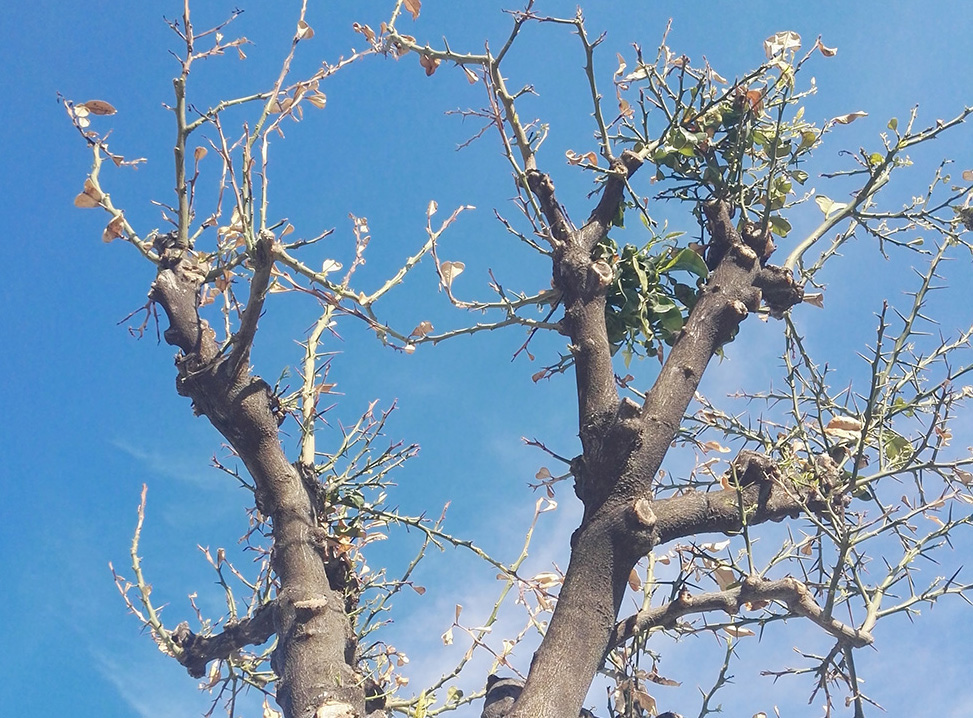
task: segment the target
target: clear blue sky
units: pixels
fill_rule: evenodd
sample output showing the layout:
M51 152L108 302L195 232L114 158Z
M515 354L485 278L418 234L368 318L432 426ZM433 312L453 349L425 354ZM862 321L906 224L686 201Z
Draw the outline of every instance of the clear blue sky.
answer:
M4 565L0 629L6 648L0 714L189 717L207 705L183 670L160 654L125 612L107 569L109 560L125 570L140 485L149 484L148 516L142 550L150 580L171 624L189 616L186 594L199 590L202 605L218 610L220 597L196 546L231 546L242 531L245 495L207 465L221 441L175 392L171 347L133 338L116 322L145 301L152 269L128 247L100 243L105 216L72 207L91 160L54 98L103 99L117 106L113 150L150 159L141 169L105 173L112 197L142 233L162 223L150 199L170 200L173 126L168 112L177 40L161 19L180 15L180 2L10 3L0 28L3 211L9 252L0 272L0 438ZM373 57L328 81L328 105L273 145L274 209L308 235L333 226L335 255L347 254L350 213L369 218L373 237L364 279L376 283L422 243L425 207L434 198L444 213L463 203L478 206L451 230L441 255L468 264L456 288L486 297L487 267L508 287L535 291L548 285L550 268L524 254L493 220L493 208L512 216L512 183L493 135L460 154L453 149L479 128L442 112L483 103L479 90L446 65L426 79L413 56L398 61ZM422 444L422 453L398 476L403 509L435 513L450 499L453 527L506 558L511 557L535 498L525 486L546 458L520 444L520 436L539 437L565 456L578 453L571 378L532 384L537 365L509 359L524 337L517 331L454 341L407 357L389 352L347 323L333 376L344 395L333 417L350 419L373 399L400 403L389 434ZM960 2L674 3L587 3L588 31L609 33L599 56L604 79L634 41L654 49L669 16L674 20L669 46L732 77L763 61L762 39L780 30L796 30L809 46L818 34L840 53L809 68L821 91L807 111L815 121L862 109L870 116L836 132L819 156L818 172L835 165L838 149L874 146L887 121L920 102L923 125L970 105L972 11ZM878 651L866 658L870 692L895 715L970 716L973 698L966 672L972 631L958 601L879 633ZM534 29L508 69L511 85L534 84L540 96L526 111L551 123L552 134L539 159L554 176L575 219L587 214L586 183L563 164L564 149L593 150L578 42L561 28ZM828 309L797 308L811 338L832 364L853 374L856 349L872 338L872 316L882 296L903 297L889 277L905 276L870 251L857 251L829 274ZM487 608L495 591L492 573L452 552L433 558L420 579L431 591L405 600L392 639L412 657L416 683L446 666L435 646L458 601L470 612ZM227 32L250 37L249 59L217 58L192 73L190 91L198 105L268 87L289 41L298 2L238 2L244 13ZM498 44L508 23L496 2L426 0L414 35L478 52L486 37ZM353 21L379 26L392 1L313 3L308 18L316 33L296 64L305 70L365 43L350 30ZM296 344L314 309L287 296L269 307L256 351L257 368L271 381L300 355ZM775 375L779 326L749 322L707 385L712 396L740 389L742 362L767 367L749 381ZM804 682L771 683L743 665L726 714L744 716L779 705L784 716L810 716ZM465 322L434 289L433 270L426 265L388 302L387 315L408 328L428 318L440 329ZM535 570L566 564L565 544L578 514L567 489L536 544ZM693 662L709 654L709 678L720 650L704 638L676 650L667 665L685 683L683 714L695 710ZM794 620L774 643L742 645L757 669L778 666L811 629ZM960 169L973 167L973 127L928 150L930 161L952 156ZM198 29L223 19L235 4L206 0L193 9ZM942 317L944 332L971 323L968 294ZM391 561L401 561L412 538L398 537L380 550ZM573 14L574 3L539 1L541 12ZM535 354L554 356L557 338L538 342ZM967 264L953 268L962 285Z

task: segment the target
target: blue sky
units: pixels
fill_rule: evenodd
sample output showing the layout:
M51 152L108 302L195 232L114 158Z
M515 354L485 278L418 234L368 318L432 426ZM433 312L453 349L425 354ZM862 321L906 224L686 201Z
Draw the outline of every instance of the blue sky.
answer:
M188 615L187 593L199 590L201 603L218 611L220 597L196 546L230 546L243 531L245 495L207 465L221 441L175 392L171 349L150 337L136 342L118 321L145 302L152 269L127 247L100 243L105 216L72 206L91 161L55 98L104 99L116 106L112 149L150 160L139 169L106 173L113 200L142 232L162 224L150 198L168 200L172 186L170 101L176 40L161 18L182 12L178 3L36 1L5 7L0 46L4 171L0 177L9 248L0 283L2 486L6 578L0 630L8 647L0 709L8 715L188 716L207 705L183 670L161 655L126 614L107 569L109 560L125 569L140 485L149 483L148 515L142 548L147 573L172 625ZM464 203L477 206L450 229L440 256L468 264L456 287L485 298L488 267L507 286L534 292L548 285L550 269L515 245L493 218L493 207L512 217L512 182L492 134L465 151L454 149L479 128L442 113L483 103L480 91L449 66L426 79L413 56L397 61L373 57L327 82L328 105L272 145L273 208L305 234L336 226L328 251L345 257L351 236L348 212L369 218L373 239L362 281L373 286L424 241L425 206L434 198L444 213ZM546 457L521 445L520 436L539 437L564 456L578 452L571 378L531 383L537 364L509 358L525 338L519 330L456 340L406 356L390 352L347 322L332 375L344 396L331 418L350 420L373 399L399 404L388 434L422 444L422 453L398 475L398 500L405 511L436 513L447 500L454 527L503 557L513 557L536 498L526 486ZM733 77L763 61L762 39L780 30L796 30L809 46L817 35L840 50L834 59L816 58L805 74L815 76L820 92L808 104L808 118L818 121L861 109L870 116L835 132L817 157L816 172L836 166L838 149L874 146L887 121L920 102L921 125L955 114L970 102L972 11L956 2L676 3L587 3L588 31L609 33L599 57L605 82L634 40L650 52L671 16L670 46ZM944 603L913 625L900 621L880 630L878 650L868 660L869 689L893 714L970 715L973 695L963 669L969 658L970 622L956 601ZM542 156L575 220L587 213L587 181L564 164L564 149L593 150L578 42L561 28L534 28L509 67L511 85L533 84L539 95L525 110L552 124ZM868 246L854 247L828 271L827 310L796 309L813 346L848 377L860 370L854 353L873 337L873 315L884 295L900 302L908 267L887 264ZM431 588L424 598L406 597L389 639L410 653L415 685L448 665L437 643L459 601L470 623L493 603L495 573L451 551L432 557L418 580ZM223 57L194 69L189 90L200 105L268 86L290 39L297 3L254 1L227 32L250 37L246 62ZM806 684L757 677L759 669L788 661L790 646L815 639L811 627L794 620L772 641L740 646L756 663L738 663L738 687L726 702L728 715L747 715L779 705L783 715L808 716ZM477 51L486 37L499 44L508 23L497 2L425 1L415 36ZM780 326L751 321L707 379L706 392L714 398L777 375ZM308 18L316 33L294 65L298 73L365 43L350 29L353 21L379 26L390 1L312 3ZM300 357L297 340L314 315L301 300L286 296L269 305L255 352L256 368L271 380ZM434 270L423 265L387 303L386 316L408 329L426 318L442 329L466 322L435 290ZM544 517L531 562L538 571L566 563L565 543L578 517L570 490L561 490L559 512ZM695 714L696 665L715 666L720 649L703 637L672 649L662 668L684 680L682 714ZM961 170L973 166L973 133L963 129L928 149L910 176L923 188L929 163L952 156ZM969 300L942 301L942 329L948 333L971 323ZM234 6L209 0L194 7L197 28L221 21ZM395 537L372 562L402 562L415 537ZM573 3L539 1L541 12L573 14ZM557 337L535 344L539 360L558 351ZM969 263L952 266L954 285L968 281ZM668 213L674 228L692 228L676 207ZM905 185L894 188L898 202L911 194Z

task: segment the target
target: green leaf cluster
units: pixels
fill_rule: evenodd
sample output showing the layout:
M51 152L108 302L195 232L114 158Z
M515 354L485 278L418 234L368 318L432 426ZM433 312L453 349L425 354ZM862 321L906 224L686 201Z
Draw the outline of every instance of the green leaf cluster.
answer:
M689 247L680 248L670 244L660 251L658 238L641 248L628 244L620 248L609 238L596 249L596 258L608 262L613 270L613 281L606 294L606 323L613 354L621 349L627 366L633 356L658 356L662 344L673 345L697 299L699 290L709 271L701 256ZM678 233L661 239L673 239Z

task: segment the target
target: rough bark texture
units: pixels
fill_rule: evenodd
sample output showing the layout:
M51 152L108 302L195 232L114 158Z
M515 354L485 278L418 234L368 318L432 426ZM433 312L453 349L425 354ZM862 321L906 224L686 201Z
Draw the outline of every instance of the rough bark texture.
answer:
M551 228L554 285L561 291L565 313L562 330L570 339L575 362L582 455L572 463L577 493L585 508L582 523L572 536L570 563L548 631L533 660L528 678L519 697L506 696L503 708L494 700L483 716L507 715L516 718L560 718L579 715L587 690L612 641L620 640L616 620L632 567L656 545L685 535L740 530L740 499L748 506L751 524L797 514L808 502L823 502L822 496L792 491L767 457L743 456L739 469L741 490L681 496L654 502L652 484L706 367L718 348L733 337L741 321L760 306L763 292L772 297L772 313L780 314L803 297L789 272L764 266L766 244L753 248L733 227L726 204L712 201L703 206L711 238L719 256L691 314L643 404L618 398L605 322L605 291L611 280L610 266L592 259L592 251L605 237L622 198L625 179L641 165L638 156L627 152L614 162L600 201L583 228L573 229L557 202L552 180L536 170L528 172L528 182Z
M315 510L297 469L288 461L280 443L274 397L269 384L249 372L250 347L262 307L273 258L273 236L259 236L252 254L254 270L250 299L231 346L221 351L209 326L198 314L198 290L203 273L186 246L172 235L164 235L156 244L162 261L150 297L164 308L170 324L164 335L167 342L181 350L176 359L178 393L191 398L196 414L206 416L237 452L255 482L257 508L271 518L273 529L272 566L281 585L273 615L273 630L279 640L271 662L278 677L277 700L287 718L309 718L314 715L357 716L364 715L364 696L353 667L355 643L342 592L329 584L322 555L315 546Z
M172 633L172 640L183 650L178 659L192 677L200 678L204 676L210 661L227 658L233 652L247 646L264 644L275 632L275 603L269 603L260 607L251 618L228 624L220 634L209 636L200 636L191 631L187 622L180 623Z

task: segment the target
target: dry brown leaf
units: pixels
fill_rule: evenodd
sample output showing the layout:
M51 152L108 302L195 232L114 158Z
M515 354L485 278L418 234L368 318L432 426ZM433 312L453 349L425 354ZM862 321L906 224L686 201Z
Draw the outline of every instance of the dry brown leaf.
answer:
M363 34L368 42L373 43L376 36L373 30L367 24L363 25L356 22L352 26L354 31ZM384 29L382 31L384 34Z
M421 0L404 0L404 7L411 13L413 21L417 19L419 15L421 6Z
M552 572L541 572L534 576L531 580L540 590L547 590L561 584L563 579L558 573Z
M427 335L433 331L433 326L430 321L424 320L417 325L409 336L414 337L421 338Z
M753 631L743 627L732 625L723 627L724 632L733 637L747 637L756 635Z
M295 100L291 97L285 97L274 101L270 108L271 113L277 114L285 112L293 106Z
M265 698L263 704L263 709L262 718L282 718L282 714L269 706L268 700L269 699Z
M440 64L441 60L428 55L420 55L420 64L425 70L427 76L433 75Z
M953 471L957 479L967 486L973 484L973 473L959 468L954 466Z
M108 243L116 239L124 237L124 219L122 215L118 215L109 222L104 231L102 239L104 243Z
M729 453L731 449L723 446L714 440L712 440L705 442L700 446L704 454L710 451L715 451L721 453Z
M716 583L717 583L721 590L725 590L737 581L736 576L733 570L726 566L720 566L712 571L712 576Z
M770 602L765 600L754 600L756 601L745 602L743 605L746 610L751 611L755 611L764 608L770 604Z
M789 50L798 50L801 46L801 38L799 34L793 31L784 31L767 38L764 42L764 48L767 59L771 59L777 55Z
M313 29L304 20L300 20L298 24L297 33L297 39L300 40L313 38L314 34Z
M317 92L307 97L308 102L318 109L323 109L326 105L327 99L325 93Z
M578 165L584 162L594 165L598 165L598 157L596 153L592 151L584 154L579 154L571 150L567 150L565 153L567 160L570 165Z
M397 57L402 57L410 51L408 45L396 43L396 53ZM400 36L402 40L408 43L415 43L415 37L409 35L401 34Z
M194 151L194 158L195 162L198 162L206 156L208 151L205 147L199 146Z
M440 268L443 282L446 288L449 289L454 279L460 275L465 269L465 263L458 261L445 261L441 263Z
M681 682L661 676L657 672L655 668L653 668L652 672L645 675L646 679L656 684L673 687L677 687L681 685Z
M837 54L838 48L831 48L826 46L822 43L819 37L816 44L816 48L820 51L823 56L828 57L832 57Z
M630 588L634 591L639 591L642 587L642 583L636 568L633 568L630 573L628 580L628 584Z
M864 426L862 422L854 417L838 416L832 418L824 428L824 432L829 436L842 441L857 441L860 437Z
M335 271L339 271L343 265L339 262L335 260L331 259L327 259L323 261L321 273L325 275L331 272Z
M824 308L824 302L823 293L806 293L803 298L803 302L822 309Z
M644 712L654 715L657 711L657 704L655 699L649 694L641 690L637 690L633 692L635 700Z
M74 206L81 208L93 208L99 206L104 196L97 188L89 177L85 179L83 192L77 195L74 200Z
M830 122L834 124L838 124L847 125L859 118L866 117L869 113L862 111L853 112L833 118Z
M623 57L620 53L617 53L618 67L614 74L615 77L622 76L627 66L625 61Z
M110 103L99 100L90 100L75 106L75 112L76 116L83 116L78 114L77 109L83 107L89 112L94 115L106 116L115 114L116 110Z

